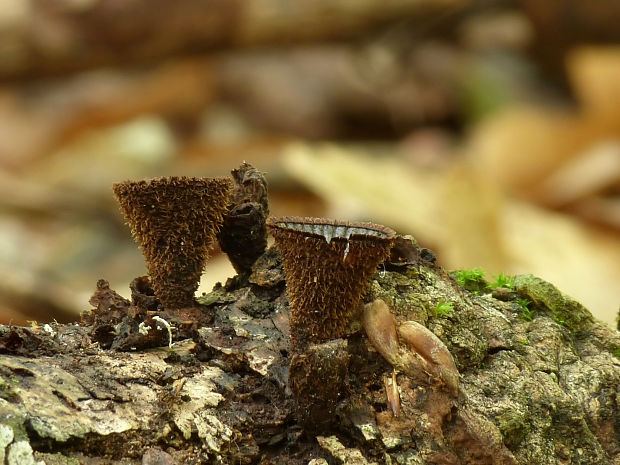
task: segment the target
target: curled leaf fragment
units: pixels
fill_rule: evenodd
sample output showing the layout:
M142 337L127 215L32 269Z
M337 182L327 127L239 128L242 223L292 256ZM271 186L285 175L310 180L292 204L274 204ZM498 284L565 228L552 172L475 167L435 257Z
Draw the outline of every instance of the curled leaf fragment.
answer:
M419 362L419 367L430 376L440 381L452 393L456 396L458 393L459 374L451 354L441 340L433 333L424 326L414 321L407 321L398 326L398 334L401 342L401 346L406 348L405 353L411 353L416 354L416 358Z
M439 338L423 325L413 321L406 321L398 326L385 301L378 299L368 304L364 304L362 322L367 335L374 347L392 366L415 379L421 381L427 376L434 382L446 387L449 392L456 397L459 391L459 374L453 359L447 348Z
M383 300L378 299L374 301L364 305L362 316L362 323L368 337L375 348L388 362L394 366L397 364L399 351L399 342L396 327L396 322L387 305Z
M399 389L396 376L396 371L394 370L391 377L384 377L384 383L386 390L387 404L389 405L393 415L397 419L400 415L401 408L400 403L400 396Z

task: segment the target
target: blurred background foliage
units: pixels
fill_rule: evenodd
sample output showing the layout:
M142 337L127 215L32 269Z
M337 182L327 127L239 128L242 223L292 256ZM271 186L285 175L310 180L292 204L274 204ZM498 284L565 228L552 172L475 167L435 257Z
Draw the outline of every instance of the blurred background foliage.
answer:
M304 215L375 221L416 237L421 245L432 248L446 269L481 267L491 276L500 273L532 273L549 280L590 308L600 318L613 325L620 299L620 3L598 0L298 0L291 2L268 0L3 0L0 10L0 322L74 321L102 276L126 296L130 279L145 273L142 257L123 221L110 189L114 181L163 175L222 176L245 160L268 175L273 215ZM204 274L201 291L235 274L224 255L215 250Z

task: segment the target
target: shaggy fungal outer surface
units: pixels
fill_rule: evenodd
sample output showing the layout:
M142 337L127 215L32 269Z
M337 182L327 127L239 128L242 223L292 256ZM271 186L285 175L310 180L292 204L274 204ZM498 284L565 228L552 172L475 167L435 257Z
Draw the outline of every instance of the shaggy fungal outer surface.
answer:
M113 189L134 237L141 247L145 258L147 270L156 295L166 309L177 309L194 305L194 295L202 272L208 258L208 252L223 221L223 216L227 210L232 189L232 181L228 178L161 177L148 180L128 181L114 184Z
M286 276L286 287L291 309L291 347L294 352L303 352L308 345L342 337L369 281L380 263L387 258L396 233L388 227L370 223L351 223L327 219L315 218L283 217L269 219L268 226L280 251Z

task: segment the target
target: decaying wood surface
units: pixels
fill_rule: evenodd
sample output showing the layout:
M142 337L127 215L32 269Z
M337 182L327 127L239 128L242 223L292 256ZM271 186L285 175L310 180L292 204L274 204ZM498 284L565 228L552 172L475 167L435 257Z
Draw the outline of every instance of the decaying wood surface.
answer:
M364 300L383 299L399 324L414 320L429 329L449 348L460 374L460 392L456 398L436 385L432 377L410 376L394 368L376 351L357 322L350 328L347 339L337 344L348 353L349 369L344 375L344 388L338 393L332 426L310 433L298 424L288 389L288 306L285 294L285 278L276 248L259 257L246 279L236 278L199 298L202 307L191 310L204 318L192 318L190 312L175 319L155 310L141 312L100 281L91 302L94 307L82 324L50 324L0 328L0 445L1 463L92 464L171 464L175 463L278 464L618 464L620 459L620 358L620 336L593 318L585 308L542 280L528 275L516 277L514 288L490 290L483 285L475 292L460 287L447 273L433 263L433 255L401 240L396 246L397 256L379 269ZM168 348L168 332L156 315L173 323L174 344ZM516 298L531 301L525 316ZM147 320L151 329L138 334L136 328ZM134 300L143 288L133 283ZM441 302L452 302L452 312L440 306Z

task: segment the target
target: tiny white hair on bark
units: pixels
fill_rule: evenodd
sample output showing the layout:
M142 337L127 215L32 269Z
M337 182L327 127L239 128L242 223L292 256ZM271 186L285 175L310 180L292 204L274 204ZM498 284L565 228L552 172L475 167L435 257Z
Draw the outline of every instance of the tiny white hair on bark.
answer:
M158 316L154 316L153 319L154 320L161 323L162 325L166 327L168 334L169 339L169 343L168 345L170 349L172 346L172 339L173 341L172 332L172 326L164 319Z

